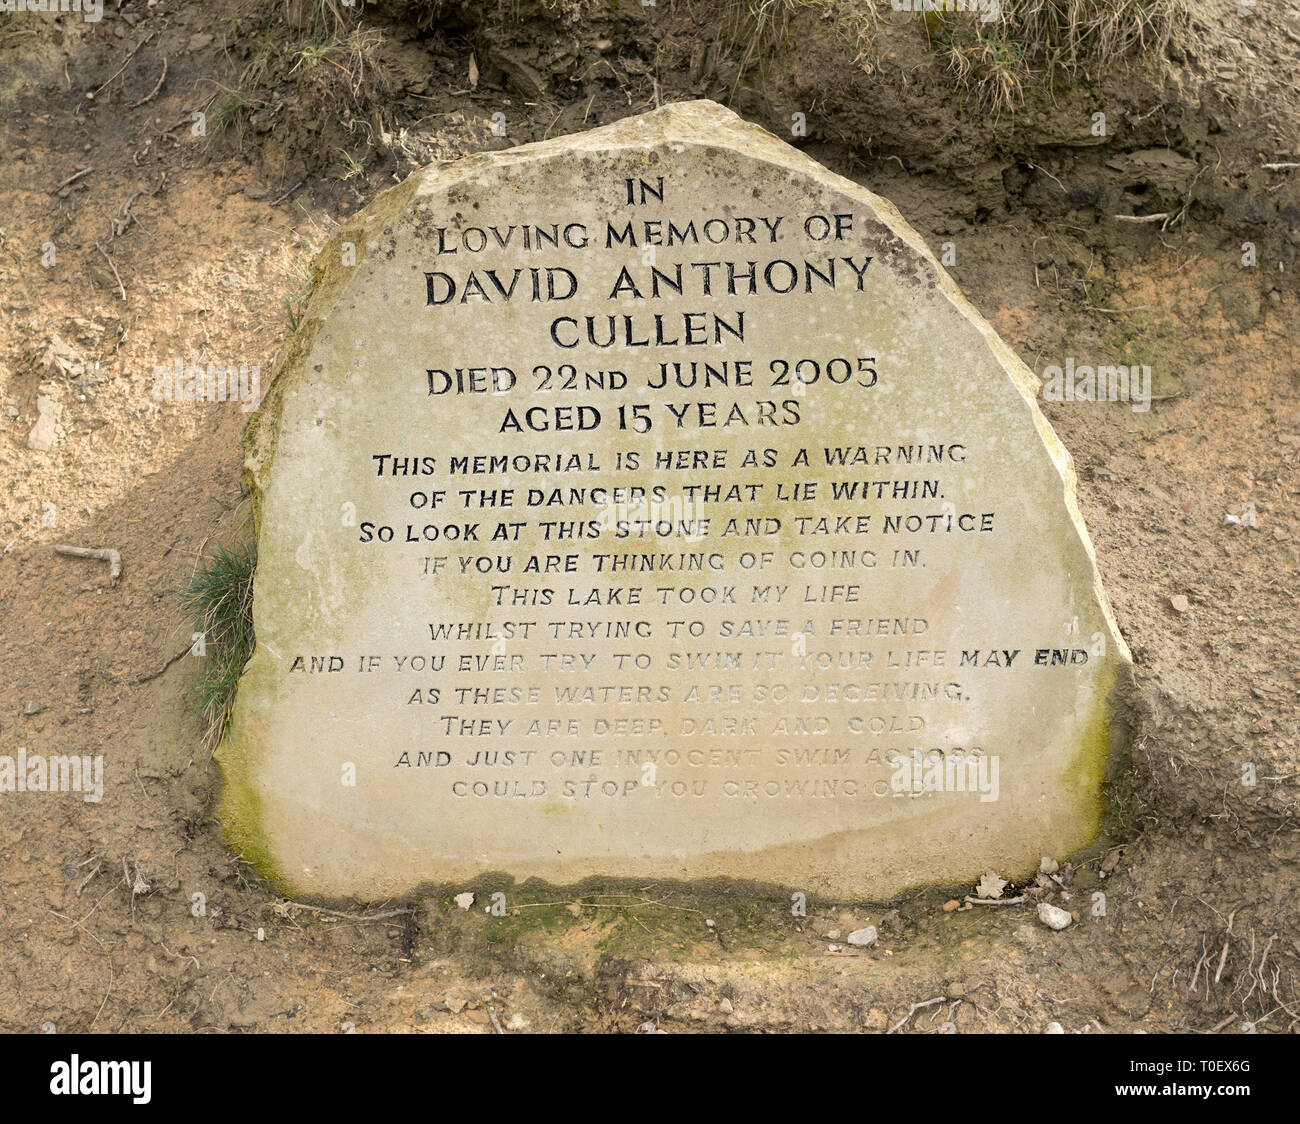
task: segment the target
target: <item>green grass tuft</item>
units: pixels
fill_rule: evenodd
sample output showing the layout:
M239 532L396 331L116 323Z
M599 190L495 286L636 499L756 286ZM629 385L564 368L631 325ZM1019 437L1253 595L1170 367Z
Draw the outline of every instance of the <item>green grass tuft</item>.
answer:
M254 649L253 600L253 580L256 563L256 546L250 543L232 550L219 545L208 555L178 592L182 609L191 620L194 632L201 634L205 665L191 691L190 703L195 717L202 727L204 745L213 749L224 734L233 704L238 681Z

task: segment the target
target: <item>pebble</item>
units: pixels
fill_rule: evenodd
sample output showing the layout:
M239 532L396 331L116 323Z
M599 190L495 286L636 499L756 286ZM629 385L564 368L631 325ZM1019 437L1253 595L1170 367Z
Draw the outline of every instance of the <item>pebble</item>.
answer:
M1059 864L1051 857L1043 856L1040 862L1039 872L1047 875L1056 874L1059 870Z
M1043 902L1037 906L1038 917L1043 924L1052 929L1058 931L1063 930L1069 926L1073 920L1072 916L1066 911L1056 906Z
M1050 1034L1064 1034L1065 1032L1063 1028L1059 1022L1053 1021L1048 1023L1043 1033Z
M453 899L455 903L461 910L466 911L470 909L473 905L475 900L475 895L471 892L467 892L456 895Z
M1171 596L1169 600L1170 607L1180 614L1188 612L1190 608L1189 600L1186 596L1180 594Z
M28 448L34 451L46 452L52 448L57 438L57 427L63 412L62 404L50 397L38 394L37 401L38 417L29 435Z
M23 714L28 716L35 715L41 712L44 708L37 700L28 700L25 704L23 710Z
M878 935L876 927L870 925L850 932L847 938L849 944L856 947L867 947L876 942Z

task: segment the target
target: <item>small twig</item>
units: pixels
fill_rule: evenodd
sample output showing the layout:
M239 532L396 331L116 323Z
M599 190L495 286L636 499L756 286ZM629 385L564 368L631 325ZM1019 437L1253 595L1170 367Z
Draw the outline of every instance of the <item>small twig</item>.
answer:
M934 1005L942 1003L947 1000L947 996L939 996L920 1003L913 1003L907 1014L897 1023L886 1032L888 1035L894 1033L907 1023L916 1012Z
M159 677L178 661L188 655L192 652L192 647L186 647L168 660L159 670L130 681L133 684L140 684L151 681Z
M158 942L168 956L174 959L188 959L194 963L196 969L201 970L201 965L197 958L192 955L187 954L183 955L172 952L164 942L160 940Z
M1214 979L1216 985L1219 983L1226 964L1229 949L1233 920L1237 911L1235 908L1229 915L1225 936L1225 940Z
M1059 186L1064 194L1066 189L1060 180L1045 169L1031 163L1026 165L1030 170L1039 171L1051 179Z
M286 900L282 905L272 905L273 909L297 908L353 921L368 922L383 920L399 916L412 915L415 911L411 909L400 909L372 915L358 915Z
M52 193L56 193L82 177L91 173L95 170L93 166L88 166L68 177L61 182L53 189Z
M81 927L84 923L99 907L105 899L117 890L115 883L95 904L81 919L73 923L73 929Z
M90 1029L93 1030L95 1024L102 1013L108 998L111 993L115 977L112 966L111 957L108 957L110 972L110 978L107 990L95 1017L90 1025Z
M1171 217L1171 213L1167 212L1158 213L1138 216L1134 215L1122 215L1118 214L1111 216L1117 221L1141 224L1163 221Z
M1194 974L1187 990L1189 999L1192 993L1197 992L1197 984L1202 967L1205 966L1208 958L1208 950L1202 947L1201 955L1195 967ZM1207 966L1207 995L1209 987L1209 975Z
M76 897L80 897L87 885L95 878L102 868L102 862L101 860L82 881L79 885L76 891Z
M303 185L306 180L300 181L271 203L270 206L276 206Z
M991 905L999 906L1004 905L1019 904L1025 902L1027 899L1026 895L1021 895L1013 898L1005 899L994 899L980 898L968 895L963 899L967 902L972 904Z
M1262 169L1273 171L1300 168L1300 162L1283 162L1281 163L1266 163L1262 165Z
M110 562L110 579L115 585L122 574L122 561L120 552L111 548L87 548L61 544L54 547L56 553L79 558L92 558Z
M115 73L90 95L92 100L96 96L123 72L130 61L141 48L154 37L155 32L150 32L127 56L119 70Z
M109 216L110 228L109 242L124 233L135 219L131 211L134 200L145 192L136 190L114 216Z
M95 241L94 246L101 254L109 264L118 283L122 299L125 302L127 298L125 289L113 259L99 243Z
M133 109L141 106L154 98L160 90L166 77L168 65L164 55L162 72L157 83L153 89L148 95L136 102L131 104L129 108Z

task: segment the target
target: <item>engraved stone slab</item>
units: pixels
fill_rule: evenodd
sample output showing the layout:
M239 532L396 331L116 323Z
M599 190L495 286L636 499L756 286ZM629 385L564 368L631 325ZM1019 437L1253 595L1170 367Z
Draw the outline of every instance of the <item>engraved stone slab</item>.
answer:
M226 780L221 814L229 842L293 895L376 898L491 871L564 883L595 875L678 878L730 876L841 896L886 896L919 884L1032 873L1043 855L1066 856L1098 835L1112 734L1111 700L1129 665L1076 504L1072 463L1035 404L1036 380L970 305L891 205L711 102L674 105L603 129L421 170L346 223L319 259L312 304L246 436L260 550L254 597L257 642L219 758Z

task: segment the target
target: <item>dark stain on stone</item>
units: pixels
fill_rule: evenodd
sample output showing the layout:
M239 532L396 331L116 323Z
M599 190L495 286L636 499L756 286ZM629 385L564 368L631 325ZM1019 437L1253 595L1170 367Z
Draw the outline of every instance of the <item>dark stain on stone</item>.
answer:
M934 282L933 273L922 268L920 259L903 240L882 224L876 230L864 233L861 241L864 247L872 251L872 256L903 279L917 285Z

